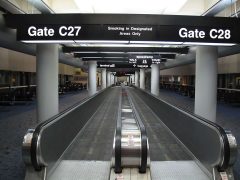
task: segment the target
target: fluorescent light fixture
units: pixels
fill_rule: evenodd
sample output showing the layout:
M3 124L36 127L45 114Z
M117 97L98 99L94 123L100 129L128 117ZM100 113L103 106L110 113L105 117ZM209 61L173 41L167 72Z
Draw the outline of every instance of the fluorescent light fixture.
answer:
M96 58L105 59L123 59L127 57L83 57L81 58L88 59Z
M74 43L74 41L72 40L23 40L20 42L29 43L59 43L57 44L66 43Z
M124 54L126 52L98 52L101 53L109 53L116 54L120 53Z
M105 59L125 59L127 57L102 57Z
M158 45L144 44L79 44L79 46L95 47L162 47L162 45Z
M132 43L135 44L158 44L167 45L165 44L172 45L182 45L183 43L184 42L179 42L165 41L130 41L131 45Z
M232 46L237 44L233 43L214 43L200 42L185 42L182 44L187 45L200 45L205 46L203 45L208 46Z
M80 53L78 54L85 53L93 53L91 54L98 53L106 53L119 54L117 53L121 54L120 53L124 54L126 52L105 52L91 51L77 51L75 52L74 50L74 53Z
M82 57L80 58L89 59L93 59L91 58L99 59L97 58L101 59L104 57Z
M109 43L114 44L119 43L117 44L122 43L129 43L129 41L118 41L104 40L75 40L76 43Z
M178 54L180 53L174 52L127 52L127 54Z
M100 53L96 51L77 51L75 52L74 50L74 53L80 53L78 54L85 53L90 53L94 54L95 53Z
M81 13L102 13L133 14L162 14L173 13L179 11L183 6L186 2L188 0L144 0L141 1L137 0L123 0L119 1L109 0L87 0L89 1L83 0L74 0L75 4L78 6L80 14Z

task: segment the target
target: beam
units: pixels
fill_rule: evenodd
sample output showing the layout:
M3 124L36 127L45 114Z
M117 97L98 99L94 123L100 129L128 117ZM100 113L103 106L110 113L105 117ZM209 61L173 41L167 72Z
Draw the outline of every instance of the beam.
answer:
M159 15L137 14L29 14L24 14L16 15L12 15L6 15L5 17L7 22L7 26L12 28L21 27L24 25L34 24L43 25L48 25L46 24L53 25L68 25L74 25L72 24L79 25L99 25L103 24L110 25L108 24L119 25L150 25L173 26L193 26L191 25L205 27L217 26L221 27L225 24L234 27L239 27L239 19L235 18L217 17L193 16L168 15Z
M105 57L103 58L108 57L124 57L128 58L130 56L134 54L124 53L114 53L108 52L110 53L74 53L74 57L82 58L91 57ZM150 54L153 55L157 55L155 56L160 55L161 57L162 58L171 59L175 59L176 55L177 54L164 54L158 53L160 54ZM147 55L145 54L137 54L140 55ZM86 60L88 59L83 59Z
M95 60L93 61L104 62L124 62L128 63L129 59L127 58L82 58L82 61L91 61Z
M173 54L171 53L187 54L188 52L188 47L169 48L159 47L68 47L64 46L63 48L62 46L62 51L66 53L77 52L136 52L147 53L151 52L152 53L162 53Z

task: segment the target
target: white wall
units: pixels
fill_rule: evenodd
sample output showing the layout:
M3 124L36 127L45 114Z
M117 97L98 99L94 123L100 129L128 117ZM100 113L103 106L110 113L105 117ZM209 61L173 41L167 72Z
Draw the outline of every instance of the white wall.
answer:
M36 57L22 53L10 50L4 48L0 48L0 70L18 71L27 72L36 72ZM75 68L71 66L59 63L59 72L60 74L71 75L75 74L76 68Z
M223 74L236 73L240 73L240 54L235 54L237 55L233 55L221 58L218 61L218 74ZM160 75L194 75L195 73L195 64L188 64L190 65L186 65L172 68L163 70L160 71Z

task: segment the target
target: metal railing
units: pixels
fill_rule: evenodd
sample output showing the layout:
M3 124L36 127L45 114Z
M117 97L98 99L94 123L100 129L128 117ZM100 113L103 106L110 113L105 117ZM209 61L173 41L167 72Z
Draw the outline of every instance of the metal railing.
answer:
M145 127L134 105L125 88L123 88L120 97L118 113L118 117L116 127L114 143L113 148L114 153L113 154L113 159L112 161L115 173L122 173L122 168L127 167L138 167L140 173L146 173L146 170L149 165L149 148L147 135ZM131 125L127 124L130 123L124 121L129 119L131 120ZM124 100L124 105L122 95L128 96ZM126 145L126 140L128 142Z

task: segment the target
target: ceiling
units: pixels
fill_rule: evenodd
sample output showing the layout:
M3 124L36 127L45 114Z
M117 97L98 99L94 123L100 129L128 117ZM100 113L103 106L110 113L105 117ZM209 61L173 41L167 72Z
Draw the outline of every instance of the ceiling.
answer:
M55 13L112 13L135 14L165 14L188 15L200 15L204 13L208 9L219 0L120 0L122 1L116 0L69 0L65 1L59 0L43 0Z

